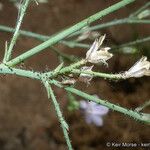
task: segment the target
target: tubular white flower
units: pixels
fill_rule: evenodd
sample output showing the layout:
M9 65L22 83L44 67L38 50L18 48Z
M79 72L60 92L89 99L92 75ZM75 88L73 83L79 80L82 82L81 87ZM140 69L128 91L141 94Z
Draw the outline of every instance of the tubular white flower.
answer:
M125 78L136 77L136 78L144 76L150 76L150 63L148 60L147 62L147 57L143 56L140 60L135 63L129 70L124 73Z
M95 63L101 63L99 62L107 63L105 62L113 56L114 55L108 52L109 49L110 51L110 47L101 48L100 46L101 46L105 38L105 34L104 36L102 36L98 39L96 39L89 50L87 51L86 56L86 60L89 62L93 63L97 64Z

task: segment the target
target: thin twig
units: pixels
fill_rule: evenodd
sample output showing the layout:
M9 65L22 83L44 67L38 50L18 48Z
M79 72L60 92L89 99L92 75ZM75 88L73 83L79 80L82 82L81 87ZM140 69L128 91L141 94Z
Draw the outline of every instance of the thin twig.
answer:
M135 110L139 112L146 108L146 107L150 106L150 100L148 101L147 101L141 106L136 108Z
M129 17L132 18L137 16L137 15L148 7L150 6L150 2L147 2L146 4L141 7L136 11L132 13Z
M6 59L5 57L4 62L6 62L10 60L11 58L12 53L14 45L15 45L17 39L19 34L19 30L23 20L23 18L25 14L25 12L29 4L30 0L24 0L19 11L20 11L19 14L18 20L17 23L15 30L15 31L12 38L9 46L7 52Z

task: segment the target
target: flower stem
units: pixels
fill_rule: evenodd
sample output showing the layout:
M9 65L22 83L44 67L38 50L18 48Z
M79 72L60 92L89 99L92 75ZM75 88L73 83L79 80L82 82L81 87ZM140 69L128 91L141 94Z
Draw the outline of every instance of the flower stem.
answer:
M81 74L82 73L92 75L94 77L100 77L109 79L114 80L112 79L117 80L124 79L122 75L120 74L110 74L98 72L91 71L87 71L83 70L85 71L77 69L74 69L70 72L77 74Z

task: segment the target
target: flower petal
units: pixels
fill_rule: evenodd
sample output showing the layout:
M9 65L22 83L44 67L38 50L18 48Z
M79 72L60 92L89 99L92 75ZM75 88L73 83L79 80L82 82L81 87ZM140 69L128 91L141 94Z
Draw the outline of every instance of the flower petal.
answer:
M80 101L80 108L82 109L86 109L87 107L87 102L85 100L81 100L83 101Z
M97 126L103 126L103 118L97 115L94 115L92 119L92 122Z
M100 116L105 115L109 112L109 108L106 107L101 105L96 105L98 106L95 106L92 112L93 114L102 115Z
M91 124L93 121L93 115L91 114L85 114L85 119L86 123Z

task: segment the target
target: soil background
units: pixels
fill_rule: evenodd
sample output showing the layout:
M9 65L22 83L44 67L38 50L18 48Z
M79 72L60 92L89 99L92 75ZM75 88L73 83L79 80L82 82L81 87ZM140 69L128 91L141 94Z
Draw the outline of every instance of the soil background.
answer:
M1 75L0 80L0 150L67 150L66 144L65 144L60 126L55 115L55 112L51 102L47 98L46 92L41 83L33 80L10 75L5 76ZM149 132L150 134L149 126L118 113L110 111L108 115L104 119L104 126L100 127L86 124L80 111L71 112L66 109L67 97L64 90L54 87L57 97L59 101L65 117L70 127L70 136L72 140L73 147L77 150L94 150L117 149L113 147L109 149L106 145L107 142L113 142L118 143L122 142L133 143L149 143L150 141ZM22 25L22 29L47 35L51 35L99 11L119 1L120 0L113 0L109 1L103 0L60 0L50 1L46 4L41 4L38 6L33 3L29 7ZM87 87L85 84L78 84L76 87L92 94L96 94L102 98L129 108L135 108L137 107L150 98L150 79L147 77L137 79L132 79L124 81L114 82L96 78L92 81L91 85ZM121 44L133 40L137 37L141 38L150 35L150 25L121 25L101 30L101 33L107 33L107 38L105 43L108 47L110 43L116 44ZM96 68L105 72L111 72L113 73L128 69L131 66L143 55L147 53L146 48L150 43L147 42L139 46L140 52L135 55L130 55L116 54L109 62L109 69L103 66L99 66ZM59 63L55 54L49 49L48 49L26 61L23 66L27 69L41 71L54 69ZM0 12L0 24L14 27L17 16L17 10L12 3L7 0L0 0L3 5L3 8ZM135 10L149 0L138 0L133 4L129 5L105 17L96 23L102 23L110 20L127 16L131 12ZM16 44L13 57L18 55L27 50L41 43L40 41L30 38L21 36ZM5 40L9 41L12 35L13 34L2 32L0 30L0 58L3 59ZM72 49L61 45L60 47L62 51L71 54L84 57L86 50L76 48ZM134 149L142 150L147 148L139 147ZM80 101L82 98L77 97ZM148 112L148 109L144 111ZM127 149L132 149L131 147Z

